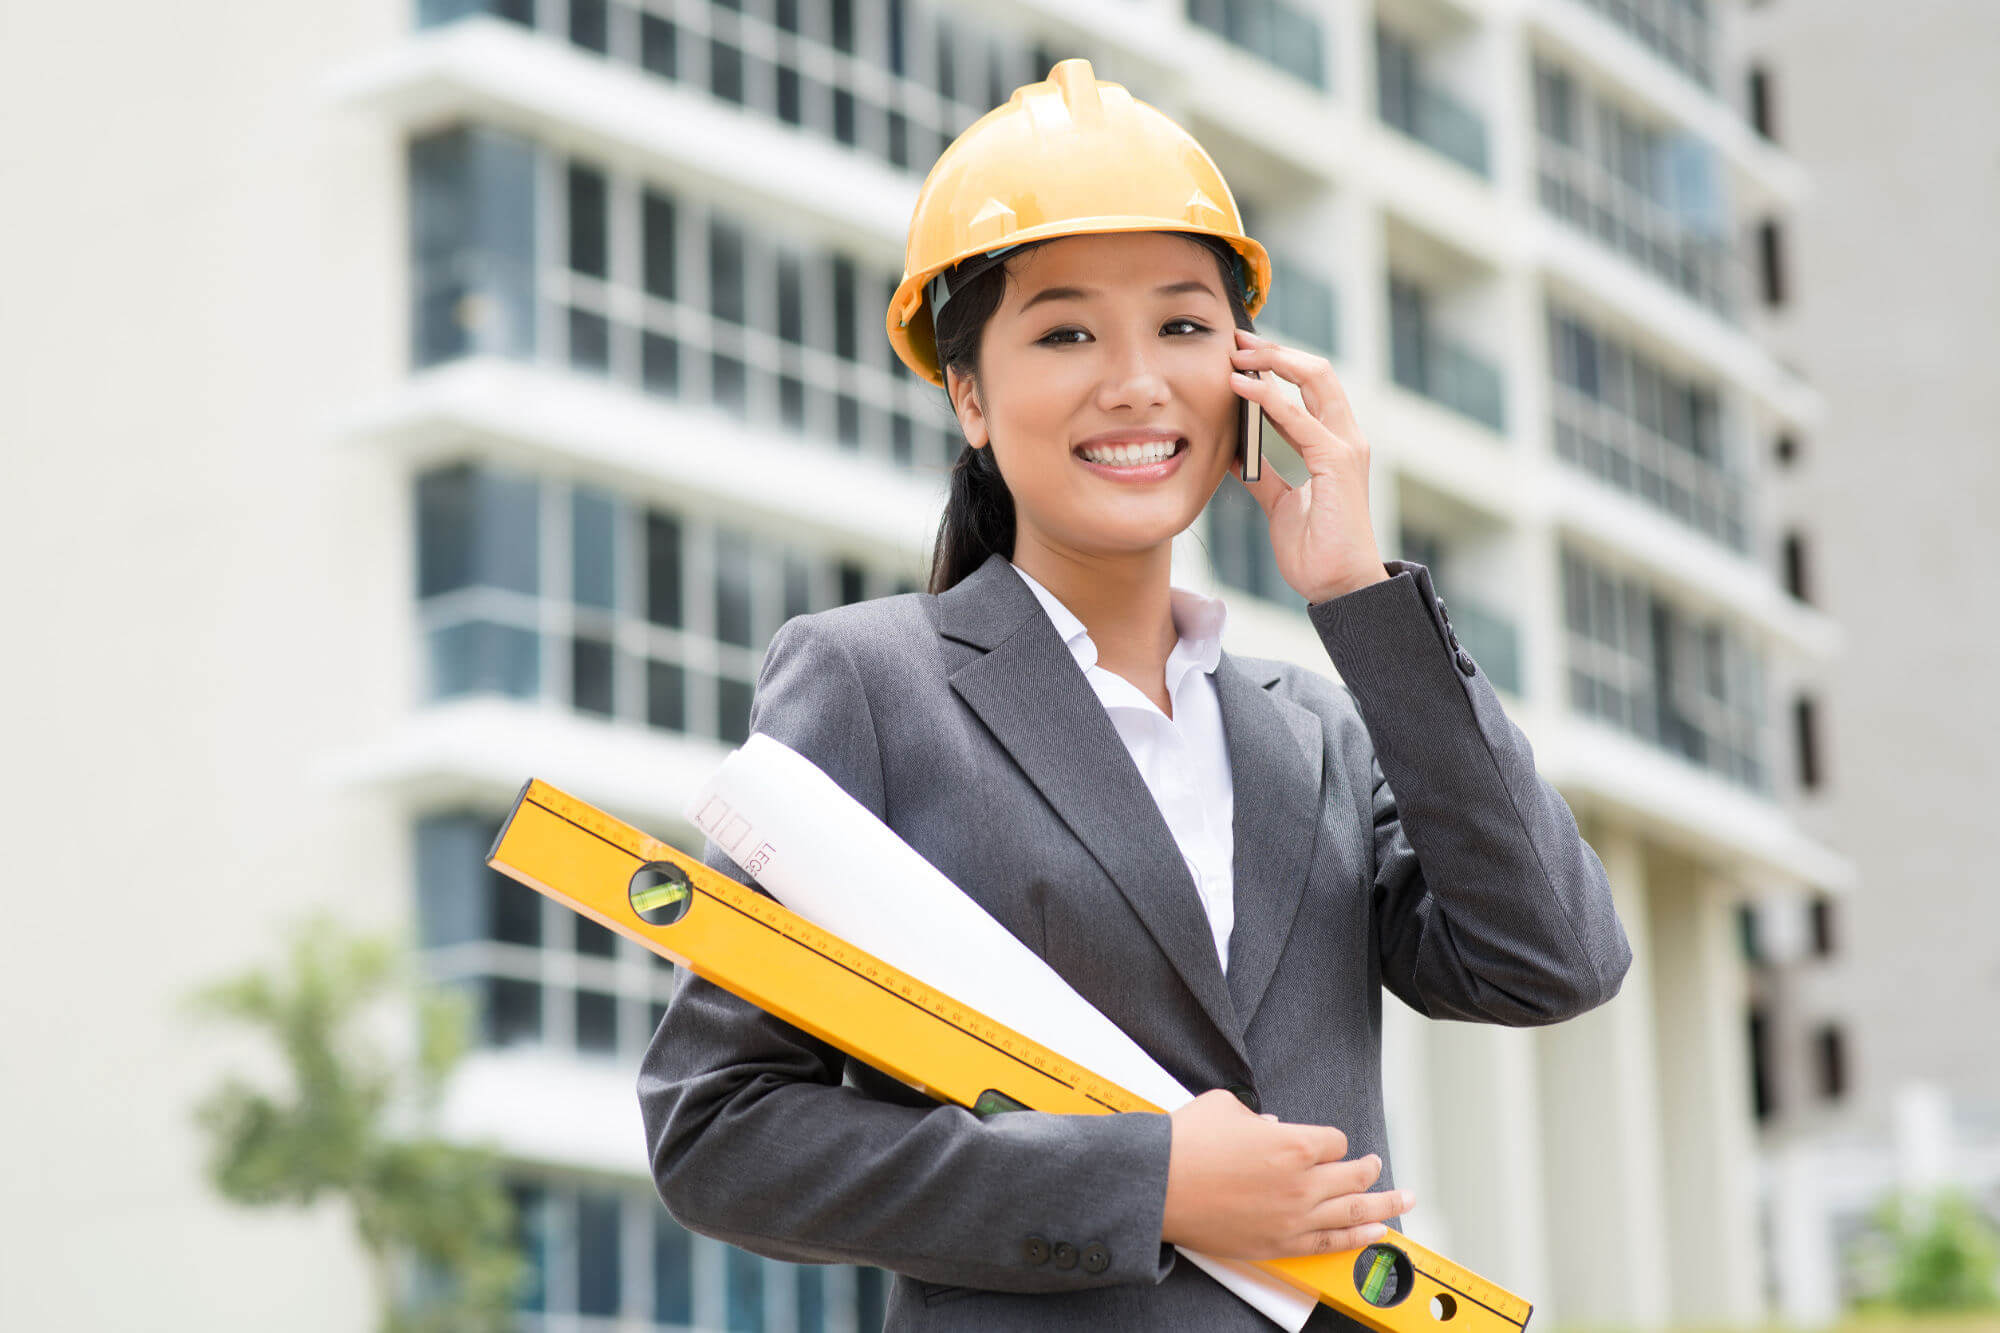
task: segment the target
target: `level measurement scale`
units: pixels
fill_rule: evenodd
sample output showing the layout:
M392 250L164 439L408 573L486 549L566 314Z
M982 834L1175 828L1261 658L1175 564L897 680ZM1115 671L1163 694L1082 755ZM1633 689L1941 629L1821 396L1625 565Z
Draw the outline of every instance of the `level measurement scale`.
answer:
M924 1093L982 1116L1015 1111L1084 1114L1164 1110L806 920L768 896L538 779L526 782L487 856L486 864ZM1258 1266L1381 1333L1507 1333L1525 1328L1532 1310L1530 1303L1393 1231L1369 1246L1334 1253L1257 1261Z

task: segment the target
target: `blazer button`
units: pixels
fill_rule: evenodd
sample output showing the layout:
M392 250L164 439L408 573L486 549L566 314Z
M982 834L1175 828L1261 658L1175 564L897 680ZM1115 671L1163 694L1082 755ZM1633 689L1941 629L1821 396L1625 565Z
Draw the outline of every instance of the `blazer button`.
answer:
M1050 1258L1050 1247L1048 1241L1040 1235L1030 1234L1025 1239L1024 1251L1025 1257L1030 1264L1040 1265Z
M1461 648L1457 650L1455 660L1458 667L1463 674L1471 678L1475 673L1475 664L1472 658Z
M1078 1262L1079 1252L1073 1244L1065 1241L1057 1241L1052 1248L1052 1255L1055 1266L1065 1270L1074 1268Z
M1248 1086L1240 1083L1232 1083L1225 1086L1225 1089L1238 1098L1251 1112L1256 1113L1260 1112L1259 1100L1254 1090Z
M1110 1258L1107 1248L1100 1242L1092 1242L1083 1249L1081 1257L1084 1269L1093 1274L1101 1273L1109 1266Z

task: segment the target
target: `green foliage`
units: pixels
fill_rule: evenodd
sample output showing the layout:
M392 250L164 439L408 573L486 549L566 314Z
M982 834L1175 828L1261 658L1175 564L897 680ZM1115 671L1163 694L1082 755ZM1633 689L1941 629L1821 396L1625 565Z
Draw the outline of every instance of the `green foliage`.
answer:
M514 1243L515 1219L496 1154L488 1147L449 1142L433 1133L435 1115L448 1075L470 1044L471 1012L464 996L416 983L408 972L408 952L387 938L352 933L322 910L292 927L286 968L276 973L257 969L197 988L185 999L191 1014L245 1024L272 1037L289 1073L289 1089L268 1092L232 1073L196 1105L193 1113L209 1144L207 1176L222 1196L245 1206L310 1206L324 1195L345 1196L376 1278L381 1333L502 1333L512 1327L513 1296L529 1272ZM413 1050L394 1056L359 1030L370 1018L404 1022L415 1014Z
M1976 1310L2000 1307L2000 1236L1963 1191L1942 1190L1924 1195L1894 1194L1878 1208L1874 1219L1877 1232L1871 1254L1863 1257L1873 1276L1871 1294L1863 1306L1918 1311Z

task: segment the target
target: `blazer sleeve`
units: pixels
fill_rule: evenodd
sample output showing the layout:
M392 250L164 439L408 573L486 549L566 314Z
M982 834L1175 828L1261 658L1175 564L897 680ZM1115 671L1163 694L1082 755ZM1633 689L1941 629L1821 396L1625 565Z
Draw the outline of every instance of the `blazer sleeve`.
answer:
M1021 1111L980 1118L957 1106L889 1103L842 1082L845 1053L685 969L641 1063L638 1094L653 1177L662 1202L683 1226L764 1256L794 1262L872 1264L931 1283L1020 1292L1050 1292L1165 1279L1175 1263L1175 1249L1161 1240L1171 1125L1165 1113L1061 1114ZM788 620L770 642L753 697L750 725L802 753L880 818L885 789L870 703L849 652L813 616ZM704 863L770 896L709 839ZM1062 1241L1086 1257L1064 1269L1046 1257ZM1029 1237L1041 1237L1040 1263L1030 1256Z
M1524 1026L1554 1023L1588 1011L1616 995L1632 957L1602 863L1580 833L1565 799L1537 771L1529 741L1505 712L1489 680L1459 645L1425 565L1388 559L1389 578L1306 608L1309 617L1353 697L1371 740L1375 945L1385 986L1428 1017Z

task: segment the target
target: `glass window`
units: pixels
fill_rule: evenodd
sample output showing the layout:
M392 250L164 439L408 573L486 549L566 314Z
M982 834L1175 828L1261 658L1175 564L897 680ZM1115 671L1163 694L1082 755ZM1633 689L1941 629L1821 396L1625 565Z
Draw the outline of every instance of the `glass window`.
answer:
M612 644L608 641L592 637L578 636L572 640L572 705L580 711L607 716L614 716L613 655Z
M678 628L682 623L682 606L680 524L674 517L658 512L647 512L645 523L645 539L647 563L647 617L653 624Z
M726 1328L733 1333L762 1333L764 1326L764 1265L754 1254L732 1247L726 1251L725 1275L726 1279L727 1313Z
M648 11L640 15L641 66L648 71L670 79L678 77L678 29L672 21Z
M709 227L711 287L711 311L717 318L740 324L745 322L747 305L743 235L738 227L720 218L713 218Z
M536 261L534 144L510 133L479 127L461 127L412 139L408 152L411 242L413 365L420 367L472 353L526 358L533 354L535 330L534 278Z
M567 195L569 235L568 265L577 272L598 277L607 277L608 242L607 238L608 212L606 180L601 173L572 163L567 169Z
M653 1319L655 1323L688 1324L693 1323L693 1236L661 1208L654 1213L654 1300Z
M677 731L687 730L685 673L680 664L648 660L647 665L647 721L649 726Z
M621 1198L617 1193L581 1190L577 1199L577 1285L579 1314L613 1316L620 1312L621 1263Z
M570 40L576 45L603 54L609 51L608 0L569 0L569 24Z
M751 615L753 546L750 537L742 531L719 526L716 530L715 561L716 587L716 635L721 642L747 647L752 646Z
M614 525L617 513L615 498L606 493L580 487L573 490L571 508L573 597L578 604L609 609L617 605L614 583Z
M460 462L427 471L417 478L418 566L418 596L422 598L473 586L498 587L526 593L537 592L538 489L534 479Z
M575 993L574 1004L576 1049L581 1052L600 1054L614 1054L617 1050L617 1001L615 996L597 991L579 990Z
M664 300L674 300L677 292L676 263L677 256L676 209L673 199L647 189L642 195L643 279L646 293Z

